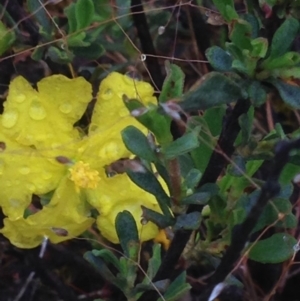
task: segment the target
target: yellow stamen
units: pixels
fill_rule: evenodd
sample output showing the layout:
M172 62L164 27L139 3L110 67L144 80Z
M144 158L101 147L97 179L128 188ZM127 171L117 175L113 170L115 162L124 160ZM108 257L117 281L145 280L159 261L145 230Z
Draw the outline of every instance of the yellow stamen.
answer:
M81 161L74 163L74 165L69 169L70 171L70 178L75 184L77 188L88 188L95 189L97 186L100 179L98 171L91 169L89 164Z

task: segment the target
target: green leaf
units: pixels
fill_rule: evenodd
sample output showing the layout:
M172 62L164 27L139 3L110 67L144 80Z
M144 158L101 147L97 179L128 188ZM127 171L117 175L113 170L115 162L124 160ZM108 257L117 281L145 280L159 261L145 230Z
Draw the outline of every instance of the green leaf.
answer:
M193 213L183 214L178 216L176 220L176 222L173 228L175 230L173 231L182 230L196 230L200 227L201 221L201 212L191 212Z
M78 0L75 7L76 26L76 30L84 29L90 25L94 17L95 12L93 0Z
M252 128L254 117L254 108L255 107L251 106L248 111L247 113L242 114L239 118L239 124L241 128L241 130L235 142L235 145L247 145L250 138L251 138Z
M294 18L291 17L286 19L283 23L277 30L274 35L272 40L271 47L270 58L274 58L279 57L285 54L290 48L296 36L299 29L299 21Z
M283 101L292 107L298 109L300 108L300 87L293 85L285 83L282 81L281 80L273 79L274 80L270 80L270 81L277 89Z
M260 37L253 40L251 40L252 49L251 54L252 57L263 58L265 57L268 49L268 40L264 38Z
M227 72L231 71L232 69L232 62L233 60L230 54L218 46L214 46L209 48L208 48L205 54L208 60L211 65L216 71Z
M72 3L64 9L64 14L67 16L68 20L68 27L69 25L68 32L69 34L75 32L77 27L77 23L75 13L75 3Z
M258 231L271 224L272 224L277 221L276 226L287 228L293 228L297 225L293 223L295 220L291 217L292 213L292 206L288 198L278 197L266 206L255 227L253 231L254 232ZM283 219L279 220L279 214L282 214L283 218Z
M97 257L101 257L106 263L113 264L119 271L120 269L120 264L118 259L110 250L106 249L103 249L99 250L93 250L91 251L93 255Z
M40 0L28 0L26 1L27 7L28 9L31 14L31 16L37 20L39 25L42 27L42 32L44 32L48 35L50 36L52 31L52 23L49 17L46 12L46 10L44 6ZM1 41L1 36L0 39Z
M128 169L127 173L130 178L133 182L144 190L154 195L156 198L164 215L167 217L172 218L172 216L169 209L170 204L170 199L169 197L153 173L148 170L146 170L143 172L134 172Z
M243 157L237 155L233 157L233 162L232 164L228 166L227 173L228 174L235 177L240 177L244 175L246 171L246 163Z
M194 189L197 185L199 182L202 175L202 174L198 169L192 168L188 173L185 178L184 181L184 186L188 187L186 188L189 189Z
M174 301L178 300L181 296L189 290L191 289L191 286L187 283L186 282L186 272L183 272L171 283L163 297L164 297L164 301ZM159 297L158 301L162 301L161 297L160 299Z
M131 113L141 110L145 112L135 117L138 121L151 131L155 136L158 142L162 145L170 143L173 139L170 129L171 121L170 117L161 114L157 112L158 107L154 106L147 108L141 103L135 99L128 99L124 98L124 103Z
M109 269L103 259L99 257L94 255L93 252L89 251L84 254L84 258L99 272L102 277L111 283L113 283L120 288L126 287L126 282L120 282L113 274Z
M140 130L133 126L127 126L121 133L123 141L127 149L137 156L150 162L155 162L157 158L156 157L155 153L151 147L147 138L146 137Z
M90 46L90 44L89 42L85 42L84 40L86 36L86 33L82 31L78 33L69 35L67 39L67 43L69 47L85 47Z
M265 103L267 99L267 94L261 83L258 81L252 81L248 87L248 90L247 90L249 97L250 100L255 107L258 107Z
M300 62L300 54L296 52L288 52L283 55L283 56L276 58L268 60L261 64L261 67L267 70L271 70L281 68L286 68L293 67L299 64Z
M183 92L184 80L184 74L179 66L172 64L168 61L167 60L165 64L167 76L166 77L163 84L162 90L159 97L159 102L162 103L167 101L171 99L177 98L181 96Z
M73 60L74 56L72 52L68 51L67 53L65 50L61 50L54 46L50 46L47 51L46 53L46 57L49 57L52 61L60 64L64 64L69 63Z
M213 2L217 9L218 9L222 16L226 21L230 21L239 17L235 10L234 5L234 1L232 0L213 0Z
M145 278L147 283L150 283L150 280L152 280L156 274L161 264L161 245L159 244L155 244L153 245L152 256L148 262L148 265L147 274L149 278Z
M102 56L105 52L106 51L104 47L100 44L96 43L94 43L89 46L83 47L72 47L72 50L75 55L82 58L93 60L97 59Z
M234 22L233 28L229 36L230 40L239 48L242 50L247 50L252 51L252 47L251 43L252 39L251 40L252 30L251 25L246 21L242 19L239 19Z
M213 107L237 101L240 98L245 98L246 96L244 92L239 85L224 75L216 72L212 72L206 75L204 80L200 86L185 96L183 101L178 103L182 108L182 109L187 111L200 110L204 110Z
M118 213L115 223L116 223L116 231L121 245L125 255L130 258L132 259L136 259L138 255L138 247L139 239L137 226L134 218L130 212L126 210L122 212ZM132 252L131 248L134 248L133 252Z
M195 204L200 205L206 205L210 199L211 197L211 193L207 192L197 192L193 194L188 196L181 200L180 204L185 205Z
M173 218L167 217L164 215L155 211L144 206L141 206L143 214L142 213L142 217L147 221L150 221L157 225L160 229L164 229L172 225L173 225L174 221Z
M297 241L294 237L289 234L285 233L276 233L269 238L255 242L252 247L249 253L249 258L255 261L263 263L280 263L292 257L295 252L295 248L297 245Z
M163 153L165 158L169 160L173 159L181 155L191 151L199 146L199 142L198 138L199 132L200 131L196 130L189 133L185 134L176 140L171 143L162 150L162 154Z
M1 55L7 51L11 46L14 42L16 37L14 31L12 30L7 29L3 22L1 20L0 22L0 55Z

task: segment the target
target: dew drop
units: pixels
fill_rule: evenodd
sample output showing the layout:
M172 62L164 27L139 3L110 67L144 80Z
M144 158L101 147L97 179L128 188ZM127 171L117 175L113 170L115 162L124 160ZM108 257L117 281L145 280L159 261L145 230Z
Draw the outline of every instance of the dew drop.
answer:
M42 175L42 178L45 180L47 180L51 179L52 175L52 174L48 172L44 172Z
M300 248L299 244L297 244L293 246L293 249L295 253L299 251L300 249Z
M2 116L2 125L6 128L11 128L17 123L18 117L18 112L15 110L11 110L4 112Z
M13 99L18 103L23 103L25 101L26 97L24 94L20 94L18 95Z
M9 202L11 207L15 207L16 208L20 206L21 204L20 200L16 199L10 199Z
M28 190L33 192L36 188L34 184L30 183L26 185L26 187Z
M119 152L120 154L119 144L112 141L111 141L107 143L100 149L98 156L102 158L107 158L107 159L111 158L115 158L116 156L120 155Z
M22 175L28 175L30 172L31 171L29 167L28 166L24 166L20 168L19 171Z
M72 105L70 103L66 102L62 104L59 106L59 109L62 113L67 114L71 112L72 110Z
M163 26L159 26L158 31L158 35L162 35L165 31L165 27Z
M141 222L142 225L146 225L148 222L148 220L147 219L143 217L140 222Z
M106 100L111 99L113 97L113 93L111 89L106 89L101 95L102 98Z
M47 115L47 113L43 106L39 101L35 100L33 100L29 109L29 116L34 120L44 120Z

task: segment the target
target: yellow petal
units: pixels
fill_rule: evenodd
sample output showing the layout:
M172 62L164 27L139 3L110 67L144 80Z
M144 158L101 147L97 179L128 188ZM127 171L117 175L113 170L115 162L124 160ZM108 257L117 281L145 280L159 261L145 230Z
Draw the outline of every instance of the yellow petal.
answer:
M44 194L56 188L63 175L66 171L66 167L58 163L53 156L45 156L45 154L37 150L30 147L21 145L4 136L0 128L0 140L1 144L0 161L0 205L5 215L9 216L13 220L23 217L24 211L31 202L32 194Z
M98 210L100 214L97 220L98 227L102 235L113 243L118 243L119 241L115 228L115 220L118 213L127 210L133 215L136 222L141 241L145 241L154 238L158 232L158 228L154 223L149 222L145 225L141 224L142 216L142 212L141 205L158 212L161 212L160 208L154 196L144 191L133 183L126 174L120 174L110 178L106 178L105 174L100 174L101 180L96 191L88 191L88 200L90 204Z
M73 124L82 116L88 103L92 97L90 84L82 78L70 79L61 75L53 75L42 80L37 84L38 90L33 89L29 83L24 78L20 76L14 79L10 84L8 97L4 105L4 112L0 118L4 133L21 144L30 146L34 145L37 148L52 147L63 143L65 144L79 137L77 130L73 128Z
M153 87L149 83L132 79L128 76L116 72L112 72L101 82L91 122L90 132L98 130L102 130L112 126L123 118L129 115L129 111L124 104L122 98L124 94L129 98L138 98L143 104L156 103L156 99L153 95L154 91Z
M89 136L84 138L81 145L78 149L78 158L83 161L90 163L91 166L96 169L103 169L105 165L108 165L119 159L124 158L129 158L132 154L125 146L122 139L121 132L123 129L130 125L132 125L138 128L145 133L148 130L144 127L133 118L131 117L126 117L122 119L117 123L108 127L104 130L99 130L95 132L89 134Z
M25 219L21 218L16 220L12 220L8 218L4 219L4 227L0 231L5 236L9 239L11 243L20 248L33 248L41 244L45 236L53 243L58 243L78 236L90 227L94 221L94 219L88 216L88 210L78 194L76 192L73 184L66 176L56 191L50 203L41 210Z

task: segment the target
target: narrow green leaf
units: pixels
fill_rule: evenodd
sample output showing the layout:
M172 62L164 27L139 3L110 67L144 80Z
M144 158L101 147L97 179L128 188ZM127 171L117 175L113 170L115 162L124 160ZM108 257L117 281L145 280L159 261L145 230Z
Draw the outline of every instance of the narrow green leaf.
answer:
M231 71L232 69L232 62L233 60L230 54L218 46L214 46L209 48L208 48L205 54L208 60L211 65L216 71L227 72Z
M238 15L235 10L234 5L234 1L232 0L213 0L213 2L217 9L218 9L222 16L226 21L230 21L236 18L238 18Z
M42 31L46 33L46 34L50 36L51 35L52 27L52 22L46 12L46 10L43 5L41 0L27 0L26 2L28 10L33 15L31 16L37 20L39 25L42 27ZM0 39L1 41L1 36Z
M211 194L207 192L198 192L188 196L181 200L181 204L184 205L196 204L199 205L206 205L211 197Z
M164 229L172 225L173 223L173 218L167 217L164 215L155 211L144 206L140 206L142 207L143 215L141 216L147 220L145 221L150 221L157 225L160 229Z
M270 56L268 57L272 58L279 57L285 54L290 48L296 36L299 29L299 21L294 18L290 17L285 20L282 25L278 28L273 37L271 45L271 49Z
M189 290L190 290L191 286L187 283L186 282L186 272L183 272L171 283L163 297L164 297L164 301L174 301L178 300L181 296ZM162 301L161 297L158 301Z
M104 249L98 250L95 249L91 251L94 256L99 257L100 257L107 263L113 264L119 271L120 269L120 264L118 259L111 251L107 249Z
M147 138L145 136L140 130L133 126L127 126L121 133L123 141L127 149L139 157L146 160L147 161L152 162L156 161L156 157L155 153L152 149Z
M138 121L151 131L155 136L158 142L162 145L167 144L173 140L171 132L170 133L171 118L167 116L161 114L157 112L158 107L154 106L147 108L140 102L135 99L128 99L127 100L125 96L124 103L131 113L136 112L140 110L143 112L135 117Z
M256 261L263 263L280 263L292 257L295 252L295 248L297 245L297 241L294 237L287 233L276 233L269 238L255 242L251 249L249 253L249 258Z
M197 185L199 182L202 175L202 174L198 169L192 168L188 173L185 178L184 181L184 186L188 187L186 188L189 189L194 189Z
M0 21L0 55L1 55L11 47L11 46L14 42L16 37L15 36L15 32L12 30L10 30L7 28L6 27L2 21Z
M250 24L245 20L241 19L237 19L239 20L236 20L233 26L233 28L229 36L230 40L238 47L242 50L247 50L252 51L252 47L251 43L252 39L251 37L252 33L252 29Z
M104 54L106 50L105 49L102 45L97 43L94 43L89 46L83 47L72 47L72 50L76 57L77 55L78 57L93 60L97 59L100 57Z
M161 93L159 97L159 102L163 103L171 99L177 98L181 96L183 92L184 80L184 74L179 66L172 64L171 65L169 61L165 61L167 62L165 63L167 75L164 81Z
M173 228L175 230L173 231L182 230L196 230L200 227L201 221L201 212L191 212L193 213L183 214L178 216L176 220L176 222Z
M76 4L75 9L76 23L77 21L76 28L77 30L84 29L90 25L93 19L95 13L94 4L92 0L78 0Z
M199 142L197 130L184 135L171 143L162 150L162 154L163 153L165 158L169 160L178 157L178 156L186 153L191 151L199 146Z
M268 60L261 64L261 67L267 70L271 70L281 68L286 68L293 67L299 64L300 62L300 54L296 52L288 52L286 53L280 57Z
M74 32L76 31L77 23L75 13L75 3L72 3L64 9L64 14L67 16L68 20L68 27L69 25L68 32L69 34Z
M133 245L139 242L139 240L138 231L136 223L134 218L130 212L125 210L125 211L118 213L115 223L116 223L116 229L120 243L124 252L126 256L132 259L135 259L138 254L137 250L135 251L133 255L130 249L130 248L135 246Z
M143 172L135 172L128 170L127 173L131 180L137 185L146 191L154 195L156 198L164 215L168 217L172 218L169 208L170 204L170 198L165 191L153 173L148 170L146 170Z
M149 278L150 279L144 278L147 279L147 282L151 283L150 282L149 280L152 280L156 274L161 264L161 245L159 244L154 244L152 250L152 256L149 261L148 264L147 274Z
M178 103L182 108L182 109L187 111L200 110L204 110L213 107L237 101L239 98L243 98L247 97L241 87L233 81L224 75L216 72L212 72L206 75L204 80L200 86L185 96L183 101Z
M274 80L270 80L270 81L277 89L283 101L292 107L298 109L300 108L300 87L293 85L285 83L282 81L281 80L273 79Z

